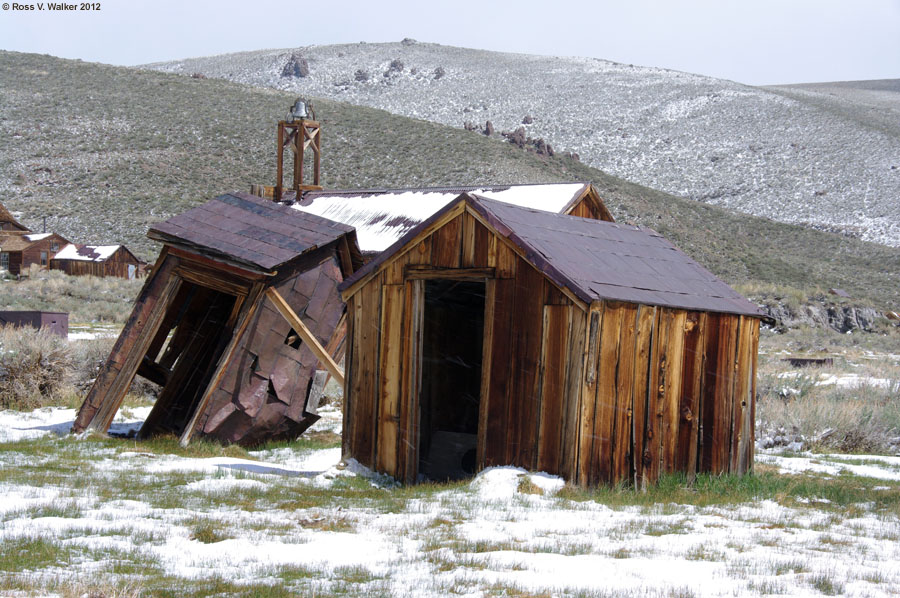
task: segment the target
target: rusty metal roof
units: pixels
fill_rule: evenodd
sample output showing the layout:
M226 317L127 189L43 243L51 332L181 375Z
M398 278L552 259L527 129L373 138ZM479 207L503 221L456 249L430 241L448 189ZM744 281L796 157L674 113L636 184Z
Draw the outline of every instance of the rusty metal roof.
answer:
M246 193L234 192L217 197L202 205L151 227L147 236L156 240L265 271L270 271L299 256L336 240L345 235L350 235L355 246L355 235L352 227L311 214L304 213Z
M516 206L471 194L463 194L426 221L417 226L389 249L343 283L341 289L348 288L387 261L422 230L461 201L465 201L502 236L508 239L523 252L527 260L556 284L569 290L586 303L604 299L684 309L739 314L761 317L766 314L652 229L571 216Z
M590 189L590 183L580 182L510 185L458 186L415 188L310 191L304 194L301 201L292 205L295 209L325 217L355 227L361 251L377 254L385 250L411 229L463 193L473 193L513 204L557 212L565 212Z

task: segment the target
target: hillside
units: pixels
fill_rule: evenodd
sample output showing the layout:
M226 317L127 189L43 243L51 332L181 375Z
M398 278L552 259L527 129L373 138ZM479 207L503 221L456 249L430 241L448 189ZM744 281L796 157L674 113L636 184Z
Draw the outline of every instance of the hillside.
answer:
M0 200L29 226L39 229L44 215L50 228L81 242L126 242L146 258L153 258L157 249L144 235L149 224L182 211L222 192L274 181L274 122L285 114L295 94L220 81L64 60L46 56L0 52ZM621 180L568 158L539 156L480 134L319 98L314 104L323 127L323 179L328 187L410 186L577 180L594 181L618 220L652 226L729 282L769 283L806 289L840 287L884 306L897 306L896 288L900 282L900 250L740 214L711 205L682 199Z
M838 110L822 101L830 92L754 88L729 81L668 70L613 63L597 59L549 57L472 50L404 40L400 43L373 44L365 43L250 52L147 65L154 69L188 74L193 73L365 105L456 127L490 120L497 132L515 130L528 115L534 122L525 126L528 136L545 138L558 151L577 152L585 163L614 175L680 196L786 222L803 224L897 246L900 240L900 136L896 122L873 117L870 105L845 95ZM900 111L900 93L895 87L879 89L880 99Z

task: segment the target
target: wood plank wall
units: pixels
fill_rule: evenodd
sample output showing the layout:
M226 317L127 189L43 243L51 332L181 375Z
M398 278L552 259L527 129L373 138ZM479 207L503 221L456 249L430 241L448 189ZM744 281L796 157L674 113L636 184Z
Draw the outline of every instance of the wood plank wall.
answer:
M421 329L423 280L411 280L405 275L410 266L437 268L494 268L495 277L486 282L485 335L482 366L484 370L479 441L480 467L496 464L517 463L529 468L561 473L574 469L574 452L567 440L577 424L577 411L567 397L576 397L582 370L583 320L573 302L469 213L460 214L392 262L348 300L349 332L344 452L362 463L405 480L414 480L418 465L418 371L416 343Z
M759 319L743 316L697 312L608 301L592 306L586 338L586 372L580 405L579 454L575 481L583 485L632 481L638 487L655 482L663 473L684 472L691 478L698 472L745 473L752 467L756 356L758 347Z
M415 479L418 466L418 401L420 364L416 363L423 312L423 281L406 276L409 266L437 268L493 268L494 276L486 284L482 395L478 445L479 467L510 464L560 475L581 485L632 483L639 486L655 482L661 474L682 470L692 477L699 471L743 473L752 466L755 365L759 320L747 317L697 312L609 301L596 303L586 312L469 213L462 213L440 227L391 262L348 299L348 348L344 453L365 465L409 482Z
M60 270L70 275L91 275L100 277L113 276L111 277L129 278L128 265L134 266L134 277L142 275L140 267L141 263L128 253L120 248L108 259L100 262L79 260L68 260L50 259L49 269Z

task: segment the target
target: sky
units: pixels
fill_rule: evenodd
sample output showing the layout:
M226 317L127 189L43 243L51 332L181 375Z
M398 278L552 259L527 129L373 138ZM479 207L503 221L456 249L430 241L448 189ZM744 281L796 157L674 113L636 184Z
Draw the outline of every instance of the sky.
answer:
M0 49L39 53L118 65L132 65L249 50L344 43L398 41L407 37L423 42L500 51L565 56L586 56L645 66L662 67L723 78L754 85L825 81L900 78L900 0L594 0L520 0L513 2L490 0L332 0L328 2L288 2L272 0L101 0L98 10L51 11L47 2L20 0L14 4L34 7L30 10L14 10L12 0L0 0Z

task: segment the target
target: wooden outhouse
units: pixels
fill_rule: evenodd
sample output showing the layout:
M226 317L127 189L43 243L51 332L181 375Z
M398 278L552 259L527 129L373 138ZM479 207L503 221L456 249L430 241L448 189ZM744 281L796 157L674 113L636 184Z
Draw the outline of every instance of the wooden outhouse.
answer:
M641 485L655 481L662 472L746 472L752 466L756 359L761 311L652 230L519 207L465 193L416 227L341 285L348 313L343 451L346 457L403 480L460 478L492 465L513 465L560 475L579 485L627 482Z
M50 261L69 241L57 233L36 233L13 231L0 232L0 269L15 275L20 274L32 265L38 265L44 268L48 267Z
M96 245L74 244L70 243L64 247L50 261L50 269L59 270L71 275L91 275L101 277L116 277L130 279L137 278L143 274L145 264L123 245Z
M151 228L147 236L165 245L135 304L135 308L79 412L72 430L107 431L135 375L140 375L162 387L155 404L138 435L165 433L177 434L185 444L195 433L230 443L250 445L266 440L296 437L319 418L316 411L327 371L342 381L342 374L331 358L338 348L327 347L345 311L336 285L362 263L352 228L243 193L226 194Z

